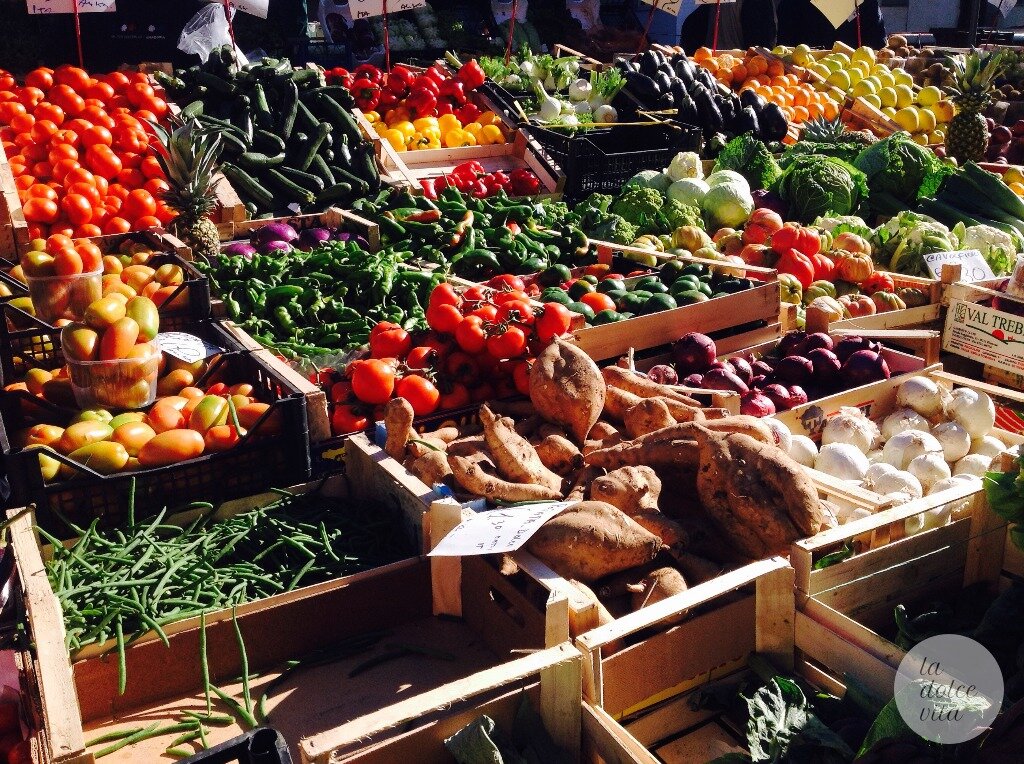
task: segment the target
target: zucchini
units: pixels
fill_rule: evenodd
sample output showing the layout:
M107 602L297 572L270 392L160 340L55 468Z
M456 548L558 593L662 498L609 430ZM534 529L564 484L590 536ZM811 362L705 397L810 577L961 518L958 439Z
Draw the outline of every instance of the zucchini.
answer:
M370 188L369 183L347 169L334 165L329 168L338 182L347 182L362 196L368 195Z
M252 176L237 166L226 162L221 164L221 170L231 183L233 188L238 192L246 196L254 202L258 208L270 208L274 202L272 193L255 180Z
M262 153L249 151L238 157L238 163L242 168L257 170L268 168L280 165L284 162L285 156L283 153L271 156Z
M334 203L346 203L352 199L353 195L353 187L348 183L342 182L333 185L327 188L316 196L316 202L317 206L327 206Z
M297 113L296 120L298 124L304 132L312 131L316 129L319 123L301 97L297 103Z
M325 182L325 186L329 186L333 185L337 182L331 169L323 158L319 154L314 156L309 169L321 179Z
M312 205L317 195L300 186L277 170L270 168L265 171L267 179L276 187L290 199L304 206Z
M284 97L283 112L284 116L281 127L281 136L286 140L290 137L296 120L299 100L297 84L293 81L289 81L286 85L283 91Z
M328 135L331 131L331 125L323 122L318 128L317 133L310 142L302 161L299 165L299 169L306 171L309 167L313 158L319 150Z
M306 86L315 86L322 82L320 71L315 68L295 69L291 74L291 79L297 87Z
M237 88L232 84L212 73L207 71L200 70L194 74L194 80L199 84L206 86L210 90L228 96L232 96L237 92Z
M347 135L352 141L362 141L362 136L358 126L352 114L345 109L329 95L319 91L311 98L312 110L336 128L340 130L343 135Z
M247 144L233 132L225 130L219 132L224 152L234 157L245 153L249 148Z
M253 136L253 143L254 147L268 154L276 154L284 152L286 148L285 142L279 135L263 129L255 129Z
M252 89L252 98L253 116L256 123L261 129L270 129L272 126L272 118L265 92L261 84L257 82Z
M373 148L368 142L359 142L351 151L353 160L352 165L352 172L367 182L370 187L370 191L375 192L380 189L380 177Z
M280 172L292 181L315 194L322 192L325 188L325 183L321 178L314 174L305 172L289 167L281 167Z
M203 113L204 104L202 100L197 99L193 101L181 110L181 116L186 119L200 115Z

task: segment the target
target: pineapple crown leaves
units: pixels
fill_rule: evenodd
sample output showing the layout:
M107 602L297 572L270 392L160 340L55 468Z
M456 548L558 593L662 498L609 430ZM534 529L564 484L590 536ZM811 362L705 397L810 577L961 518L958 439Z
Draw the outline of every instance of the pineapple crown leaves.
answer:
M954 96L986 96L996 78L1005 72L1004 54L999 51L983 53L973 49L965 55L947 58L947 64L953 74L955 85L948 88L948 92Z
M213 186L213 176L217 169L221 146L220 136L215 132L201 127L194 119L184 120L174 115L169 122L169 128L150 122L161 148L154 151L170 187L163 195L164 200L185 219L191 221L204 217L215 204L215 192Z

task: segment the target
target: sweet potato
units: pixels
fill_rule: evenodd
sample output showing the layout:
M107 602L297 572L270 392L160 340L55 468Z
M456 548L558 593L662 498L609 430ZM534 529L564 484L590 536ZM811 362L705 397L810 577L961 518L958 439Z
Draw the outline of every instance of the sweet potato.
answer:
M658 510L651 510L630 516L633 520L650 532L658 536L666 546L686 543L688 539L686 532L681 525Z
M597 609L597 626L603 625L613 622L614 618L592 589L580 581L574 580L569 580L569 584L582 593ZM574 612L570 608L569 619L569 636L573 639L596 625L591 623L583 625L579 624L574 616ZM626 645L620 640L616 640L602 647L602 656L606 657L622 649Z
M415 436L412 424L414 417L414 411L412 406L405 398L397 397L390 400L385 406L384 422L387 435L384 449L387 454L398 461L403 461L406 447L409 440Z
M430 451L412 461L409 467L411 473L429 487L444 482L446 477L452 475L452 471L448 463L447 455L441 451Z
M563 476L583 466L583 456L579 449L572 442L562 435L552 434L544 438L534 445L537 454L544 466L555 473Z
M599 420L591 429L587 436L587 440L595 440L599 441L614 435L619 435L619 430L611 424L603 420Z
M468 492L488 499L515 502L520 501L557 500L562 498L561 492L543 486L510 482L484 470L485 463L476 463L470 458L448 454L448 462L457 483Z
M723 566L705 558L673 547L670 552L685 579L696 585L716 578L723 573Z
M547 421L564 426L575 443L582 445L588 433L599 417L604 407L606 385L600 371L592 359L576 346L556 337L553 342L539 354L532 367L530 375L530 397L536 409Z
M601 470L588 466L584 466L576 473L571 482L571 487L568 493L565 497L565 501L582 501L586 497L587 491L594 479L601 474Z
M448 446L448 442L432 437L428 438L421 436L416 436L407 443L406 448L407 453L414 458L418 458L430 452L445 452Z
M514 426L517 433L524 437L529 438L535 434L537 430L543 423L543 420L537 413L516 422Z
M441 441L445 443L450 443L459 438L462 434L458 426L452 424L440 427L433 431L426 432L419 436L419 439Z
M642 399L635 405L626 410L623 417L624 426L628 435L633 439L664 428L676 423L667 406L661 398L650 398Z
M479 416L484 429L484 438L499 473L513 482L539 485L561 494L561 477L550 470L544 465L535 448L523 437L515 432L511 419L497 417L485 403L480 409Z
M645 466L627 466L622 467L594 480L591 485L591 499L611 504L631 517L638 514L658 509L658 500L662 486L661 481L652 468Z
M559 575L588 583L607 575L639 565L652 559L662 547L661 539L644 529L615 507L602 502L584 501L571 506L544 524L526 545L527 550L543 561Z
M689 439L664 440L658 439L644 440L658 433L652 433L644 438L624 442L617 445L585 453L584 460L587 464L608 469L614 469L624 466L697 466L699 451L696 441Z
M482 450L486 449L485 438L481 435L474 435L460 438L448 444L446 451L449 455L463 456L467 456Z
M640 396L617 387L608 386L605 401L604 415L621 423L624 419L626 412L642 400Z
M671 386L656 383L645 376L616 366L607 366L602 369L602 374L608 386L624 390L644 398L649 398L662 396L667 397L689 406L700 408L700 402L678 391Z
M663 567L648 573L641 582L631 587L632 605L635 610L651 605L687 590L687 584L682 574L673 567ZM683 611L658 621L659 625L670 626L680 622L685 619L687 612Z

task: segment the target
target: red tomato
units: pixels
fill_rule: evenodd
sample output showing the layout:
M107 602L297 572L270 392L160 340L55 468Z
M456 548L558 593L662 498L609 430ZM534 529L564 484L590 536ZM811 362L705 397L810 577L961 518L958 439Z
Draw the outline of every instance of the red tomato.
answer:
M415 414L420 416L432 413L437 409L440 399L440 393L431 381L422 376L414 375L401 378L396 384L395 391L397 395L409 401L413 408Z
M523 354L526 349L527 338L524 331L519 326L509 326L504 332L487 337L486 344L488 354L497 359L505 359L516 358Z
M446 303L431 304L426 313L426 318L429 326L435 331L447 334L455 333L460 324L464 319L458 307L452 304Z
M480 370L478 359L464 352L458 351L452 353L445 359L444 368L446 375L450 378L462 382L468 386L472 386L478 382L480 377Z
M331 414L331 423L332 433L337 436L364 430L369 426L369 421L359 408L344 404L335 406Z
M496 290L503 291L523 291L525 287L524 281L520 277L508 274L503 274L494 277L487 282L487 286Z
M152 216L155 214L157 207L156 201L150 192L139 187L134 190L130 191L123 201L120 211L122 216L129 220L133 220L147 216Z
M412 341L409 333L400 327L397 326L378 333L376 336L371 335L370 340L371 355L375 358L391 357L402 358L408 353L412 346Z
M394 391L395 373L393 368L380 359L372 359L363 362L356 366L351 379L354 393L362 401L374 404L382 404L388 401Z
M523 395L529 395L530 389L529 379L533 361L533 359L527 359L516 363L513 369L513 379L515 388L517 392Z
M534 312L532 307L528 301L523 299L504 302L497 311L496 321L499 323L516 323L528 326L533 326L535 319Z
M536 319L535 328L538 338L545 343L549 341L554 337L564 334L568 331L571 324L571 313L566 306L556 303L547 303Z
M409 351L405 361L407 368L415 370L424 370L433 367L438 362L438 353L433 347L422 345L411 348Z
M93 214L92 202L85 196L81 194L69 194L62 199L61 206L65 216L69 222L76 226L87 224L91 221Z
M432 307L436 305L452 305L457 307L461 305L462 299L451 284L447 283L441 283L433 289L429 298L429 306Z
M56 221L59 213L58 205L51 199L31 197L23 203L23 211L27 221L37 223L52 223Z
M439 402L439 408L446 410L460 408L469 404L470 400L470 396L466 385L460 382L455 382L443 387L447 391L442 393Z
M498 314L498 309L495 305L489 304L482 304L474 310L470 312L469 316L474 316L479 318L486 322L491 322L495 321Z

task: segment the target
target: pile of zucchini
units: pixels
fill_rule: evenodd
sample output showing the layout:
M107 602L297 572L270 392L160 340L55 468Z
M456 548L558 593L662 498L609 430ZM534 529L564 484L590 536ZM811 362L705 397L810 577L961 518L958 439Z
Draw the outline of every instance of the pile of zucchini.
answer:
M194 117L201 125L218 130L222 140L222 170L254 218L295 214L294 204L304 213L322 210L330 206L348 206L356 199L377 193L381 185L372 145L363 137L351 111L353 101L348 91L340 86L326 86L322 70L315 68L293 68L289 60L265 58L251 66L237 67L227 46L213 51L205 64L176 71L175 75L157 74L157 79L166 89L171 99L182 107L182 115Z

